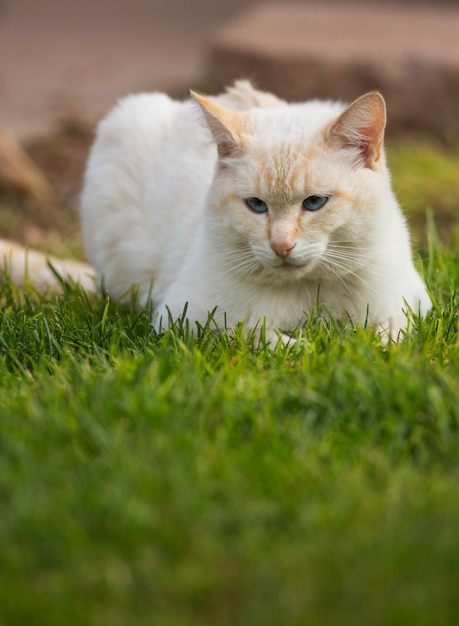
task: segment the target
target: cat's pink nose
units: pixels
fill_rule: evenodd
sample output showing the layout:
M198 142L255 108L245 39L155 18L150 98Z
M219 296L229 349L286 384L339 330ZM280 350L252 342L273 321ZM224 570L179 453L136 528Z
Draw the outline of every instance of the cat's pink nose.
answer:
M280 242L272 241L271 243L271 247L276 254L276 255L285 260L290 254L296 245L297 244L290 241L284 241Z

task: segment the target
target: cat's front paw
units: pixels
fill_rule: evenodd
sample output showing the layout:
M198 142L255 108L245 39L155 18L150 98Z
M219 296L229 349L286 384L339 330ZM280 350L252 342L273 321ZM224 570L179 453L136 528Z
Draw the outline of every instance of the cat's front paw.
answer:
M172 315L170 309L166 306L161 306L153 311L151 318L151 324L156 333L161 333L170 329L173 327L175 320Z
M283 333L279 331L274 331L274 335L276 339L276 342L280 342L285 345L292 346L297 343L298 340L294 337L285 333Z
M377 329L383 344L386 345L390 342L396 343L403 340L412 330L413 320L411 315L404 313L390 318L389 320L379 323Z

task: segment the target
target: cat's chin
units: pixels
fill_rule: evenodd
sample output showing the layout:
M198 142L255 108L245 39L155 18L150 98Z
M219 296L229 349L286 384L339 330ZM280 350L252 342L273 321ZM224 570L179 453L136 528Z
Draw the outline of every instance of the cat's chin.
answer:
M295 284L304 280L314 279L314 271L315 263L297 264L289 262L285 262L275 265L264 265L262 271L255 277L255 282L262 285L276 285L283 286L291 284Z

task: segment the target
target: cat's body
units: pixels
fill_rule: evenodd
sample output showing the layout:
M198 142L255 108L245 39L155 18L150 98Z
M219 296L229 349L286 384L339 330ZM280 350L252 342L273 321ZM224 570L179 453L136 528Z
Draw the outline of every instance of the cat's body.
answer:
M423 282L413 266L407 229L391 187L382 145L385 122L384 102L378 93L367 94L347 108L338 103L315 101L291 106L269 94L254 90L249 83L241 82L225 94L209 100L194 94L195 101L177 102L162 94L131 96L120 103L101 124L88 162L81 208L83 236L88 256L107 290L116 298L125 295L135 284L142 305L152 298L157 329L180 316L187 304L187 317L204 325L211 311L218 326L232 326L244 320L246 328L253 328L265 320L269 337L274 338L277 331L298 326L317 303L336 318L349 314L355 321L390 328L393 336L408 323L403 308L424 312L431 306Z
M82 228L88 255L109 292L120 297L133 285L138 285L141 303L151 296L156 310L156 326L167 325L169 313L176 320L187 306L188 319L205 323L211 310L218 325L233 325L243 320L250 329L265 319L269 332L298 326L318 301L337 318L347 312L357 321L398 329L406 325L405 302L415 311L425 311L430 304L422 282L413 265L406 226L391 187L381 144L385 121L382 97L372 93L330 134L330 128L346 108L337 103L315 102L289 106L270 95L254 91L247 83L239 83L232 93L210 101L197 97L202 109L201 117L196 102L176 102L161 94L134 96L123 101L102 123L88 165L82 203ZM329 198L317 212L303 208L302 203L308 197ZM248 208L245 199L261 199L269 209L259 213ZM358 127L373 124L366 139L357 136ZM231 113L230 109L250 109L244 112ZM214 141L202 118L207 119Z

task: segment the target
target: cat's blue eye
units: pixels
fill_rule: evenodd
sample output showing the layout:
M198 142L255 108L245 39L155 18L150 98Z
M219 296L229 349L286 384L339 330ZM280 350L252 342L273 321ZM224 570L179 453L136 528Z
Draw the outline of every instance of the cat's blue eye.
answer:
M303 209L310 211L316 211L321 208L325 205L329 198L328 196L313 195L308 197L303 201L302 205Z
M248 207L253 211L260 214L268 211L268 207L266 203L260 199L255 197L251 197L246 199L245 198L245 202Z

